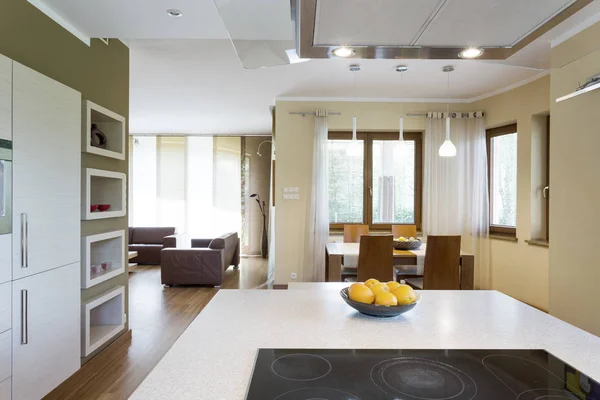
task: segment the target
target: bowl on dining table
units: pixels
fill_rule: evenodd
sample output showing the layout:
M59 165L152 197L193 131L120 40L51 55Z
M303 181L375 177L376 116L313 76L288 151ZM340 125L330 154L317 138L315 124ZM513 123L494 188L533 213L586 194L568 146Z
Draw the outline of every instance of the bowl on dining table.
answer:
M368 304L355 301L350 298L348 292L349 288L345 288L340 291L340 295L348 305L363 314L375 317L383 318L390 317L396 317L413 309L418 303L420 299L419 293L415 291L416 299L414 303L407 305L388 306L375 304Z
M420 248L422 244L421 240L417 239L412 240L400 241L394 239L393 244L395 249L398 250L416 250Z

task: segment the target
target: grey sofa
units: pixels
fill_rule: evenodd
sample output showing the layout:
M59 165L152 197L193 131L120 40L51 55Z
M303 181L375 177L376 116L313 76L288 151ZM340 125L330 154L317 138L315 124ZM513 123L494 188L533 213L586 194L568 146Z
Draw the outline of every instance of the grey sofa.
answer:
M138 251L138 256L129 261L133 263L157 265L161 265L161 251L163 248L176 247L175 227L137 227L139 228L129 227L129 242L128 251Z
M211 239L191 239L191 249L165 248L161 251L161 280L163 285L205 285L220 286L223 280L223 275L226 269L232 265L237 268L240 262L240 242L237 233L228 233L217 238Z

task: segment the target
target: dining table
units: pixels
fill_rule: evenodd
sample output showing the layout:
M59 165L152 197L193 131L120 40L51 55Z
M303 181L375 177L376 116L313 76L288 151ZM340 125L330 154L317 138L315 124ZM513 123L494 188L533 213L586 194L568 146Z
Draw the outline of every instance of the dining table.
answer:
M344 257L348 258L357 259L359 252L359 243L351 243L331 242L326 245L326 281L331 282L340 282L342 279L342 265L344 265ZM423 276L423 265L426 249L426 243L422 243L419 249L415 250L393 250L394 267L400 268L400 272L402 275L402 266L415 266L409 274L419 276ZM470 290L474 289L474 255L461 250L460 257L461 272L460 283L461 290Z

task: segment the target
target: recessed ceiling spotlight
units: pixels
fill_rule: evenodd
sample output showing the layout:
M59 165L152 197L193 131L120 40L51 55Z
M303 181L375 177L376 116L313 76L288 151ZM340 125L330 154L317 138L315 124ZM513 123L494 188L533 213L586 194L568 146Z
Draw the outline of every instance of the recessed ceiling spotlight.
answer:
M396 71L399 72L406 72L408 69L409 68L405 65L400 65L396 66Z
M459 53L458 55L460 58L471 59L477 58L484 54L484 50L480 48L467 48Z
M167 12L168 15L172 17L178 18L182 16L182 12L180 10L176 9L168 9Z
M353 48L345 47L338 47L333 50L332 53L334 56L344 58L350 57L354 55L355 55L355 51Z

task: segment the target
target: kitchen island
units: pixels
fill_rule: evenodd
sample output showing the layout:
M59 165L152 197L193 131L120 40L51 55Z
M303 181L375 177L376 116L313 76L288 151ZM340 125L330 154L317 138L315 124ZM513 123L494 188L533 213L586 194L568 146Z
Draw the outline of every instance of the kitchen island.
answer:
M380 349L544 349L573 366L596 381L600 381L600 338L579 329L501 293L494 291L421 291L421 302L411 311L394 319L379 319L359 314L343 302L336 290L221 290L192 323L131 397L138 400L163 399L187 399L230 400L245 399L259 348Z

